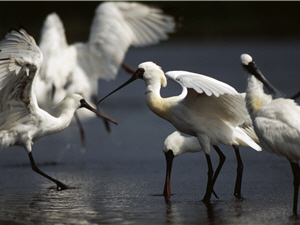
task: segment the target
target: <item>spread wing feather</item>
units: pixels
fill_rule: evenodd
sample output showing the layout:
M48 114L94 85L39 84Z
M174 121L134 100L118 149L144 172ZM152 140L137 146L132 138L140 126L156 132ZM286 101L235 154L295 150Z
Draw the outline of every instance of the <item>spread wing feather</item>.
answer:
M12 120L28 114L30 108L37 106L35 91L33 84L35 75L42 65L43 57L41 52L34 40L25 30L21 29L19 32L15 31L12 31L6 35L4 40L0 42L0 116L0 129L4 129L2 124L12 122Z
M209 114L214 117L217 117L226 121L227 121L233 125L236 126L243 124L247 118L248 114L245 103L245 95L237 92L234 88L227 84L210 77L204 75L183 71L170 71L165 74L167 78L179 83L185 89L186 87L187 91L186 97L183 100L183 104L187 104ZM202 108L204 104L206 108Z
M139 3L117 2L103 2L97 9L93 20L88 44L90 51L97 60L95 64L101 71L105 69L103 78L115 79L119 67L122 62L129 47L132 46L141 47L157 43L168 38L168 33L174 32L175 28L175 22L173 17L163 14L162 10L144 5ZM102 57L101 61L96 58L98 57ZM110 68L106 67L110 64ZM91 71L91 74L96 74ZM98 69L94 69L96 72Z
M201 94L204 93L208 96L214 95L219 98L219 95L228 94L238 94L238 93L234 88L229 85L225 83L210 77L203 75L185 71L170 71L166 73L166 77L179 83L183 86L187 88L194 89L197 93Z

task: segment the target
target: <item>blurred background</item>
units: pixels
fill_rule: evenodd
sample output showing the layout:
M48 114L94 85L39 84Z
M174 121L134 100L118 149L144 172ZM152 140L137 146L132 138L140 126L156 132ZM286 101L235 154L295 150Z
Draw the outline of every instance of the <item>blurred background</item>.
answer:
M0 163L0 224L13 224L4 221L19 221L22 225L29 221L38 224L59 224L63 222L73 224L171 224L292 224L287 221L292 211L292 177L289 164L286 160L264 151L260 153L245 147L240 148L245 167L243 181L243 194L247 201L236 201L232 194L235 180L236 160L231 146L220 146L227 158L214 189L221 199L212 201L212 208L208 208L200 201L204 194L207 168L204 154L185 154L175 160L172 178L172 201L168 204L159 196L163 190L165 171L165 159L162 153L163 140L176 129L171 124L153 114L146 105L143 94L145 87L142 81L137 81L115 94L101 104L101 111L119 122L118 126L112 125L112 131L109 135L104 129L103 123L96 118L84 122L87 140L86 152L82 149L78 130L76 123L72 123L68 129L37 141L33 147L35 159L42 170L74 188L61 193L49 188L52 184L32 171L26 152L21 147L11 147L1 152ZM126 53L125 62L135 68L141 62L150 60L161 66L164 71L180 69L204 74L225 82L242 92L246 90L246 77L241 68L239 61L240 54L246 52L252 55L260 68L273 85L290 96L299 91L300 25L300 2L272 2L232 1L228 2L174 1L148 1L143 4L159 6L168 14L175 16L181 21L176 33L170 35L170 39L146 48L132 48ZM101 2L92 1L86 2L65 1L45 2L41 1L23 2L0 2L0 40L12 29L25 28L35 39L39 43L41 29L47 15L55 11L63 22L69 44L87 41L95 10ZM99 96L104 96L127 80L130 76L121 69L116 81L107 82L99 81ZM174 82L168 82L167 88L161 90L163 97L179 94L181 90ZM214 166L218 164L218 156L213 150L211 153Z
M295 37L299 38L300 32L300 2L280 2L234 1L228 2L176 1L150 1L143 4L154 5L162 8L168 14L177 16L181 18L181 26L176 34L171 38L194 37L202 40L238 37L248 38L257 37L262 38L266 37L270 38ZM1 39L10 29L26 28L31 35L38 41L43 22L46 17L49 13L56 12L61 18L64 24L68 41L70 43L87 40L92 20L94 16L94 11L100 2L94 1L85 2L67 1L61 2L57 1L51 2L38 1L28 2L8 2L1 2L0 13L1 17L0 24L0 35Z

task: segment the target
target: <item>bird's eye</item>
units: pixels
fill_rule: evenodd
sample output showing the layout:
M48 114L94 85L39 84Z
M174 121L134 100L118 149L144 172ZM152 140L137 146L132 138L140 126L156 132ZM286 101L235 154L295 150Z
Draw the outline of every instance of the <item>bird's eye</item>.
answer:
M143 78L143 75L145 71L143 68L139 68L141 69L138 69L137 74L138 79L139 78Z

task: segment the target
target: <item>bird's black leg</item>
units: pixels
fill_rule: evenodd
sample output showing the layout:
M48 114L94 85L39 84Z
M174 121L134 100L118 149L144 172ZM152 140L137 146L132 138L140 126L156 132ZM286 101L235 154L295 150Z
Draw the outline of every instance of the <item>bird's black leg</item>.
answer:
M213 174L214 173L211 161L210 155L205 153L206 158L208 167L208 177L206 191L204 198L202 200L203 202L207 202L210 201L212 192L213 192L213 184L212 180Z
M219 174L224 163L226 159L225 155L222 152L217 146L213 146L219 156L219 164L216 170L212 179L212 183L213 187ZM216 197L217 198L219 197L215 194L214 190L213 192Z
M298 199L298 195L300 180L300 169L298 163L292 162L290 161L291 166L293 173L294 179L293 183L294 187L294 191L293 208L293 212L294 216L297 216L297 209Z
M171 195L171 188L170 184L171 176L172 165L174 157L174 155L172 151L167 151L169 152L165 153L166 163L166 175L164 189L163 194L165 198L166 199L170 199Z
M36 172L45 177L53 182L57 185L57 190L61 190L68 189L68 187L66 185L59 181L54 179L41 171L36 165L31 152L28 153L30 160L32 169Z
M103 120L105 127L107 132L110 133L111 131L109 122L105 119L99 116L97 116ZM93 101L97 107L97 109L100 113L100 109L98 105L98 101L97 96L93 95L92 97Z
M81 140L83 148L86 148L86 141L85 134L82 124L76 111L75 111L74 115L79 129L80 133Z
M241 193L241 186L242 182L243 168L244 168L241 157L240 155L238 146L233 145L233 147L235 151L237 162L237 174L235 186L234 192L234 196L241 199L242 198Z

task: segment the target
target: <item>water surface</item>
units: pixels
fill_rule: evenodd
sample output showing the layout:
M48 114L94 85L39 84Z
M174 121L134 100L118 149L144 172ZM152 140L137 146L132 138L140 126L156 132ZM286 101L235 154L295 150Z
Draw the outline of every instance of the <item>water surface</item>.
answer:
M152 113L147 107L144 101L144 82L139 80L106 99L101 106L104 113L120 122L118 126L113 125L111 134L106 133L102 121L95 118L84 122L87 138L87 150L82 149L76 124L74 123L64 131L37 141L33 146L33 153L37 163L43 171L73 188L58 192L52 183L32 171L25 151L18 147L11 147L1 152L0 163L0 224L219 224L298 224L299 220L289 218L292 214L293 180L290 166L287 160L265 152L257 152L249 148L241 147L241 154L244 164L244 173L242 189L244 200L236 200L233 194L236 172L236 163L233 147L220 145L227 159L215 186L219 199L212 197L211 204L205 204L201 201L205 192L207 168L204 153L186 154L174 159L172 178L172 198L167 203L162 196L165 172L165 163L162 148L164 139L175 130L172 125ZM205 74L226 82L234 87L240 92L244 92L246 88L246 77L239 63L239 55L247 52L254 57L261 70L273 84L288 95L298 92L300 82L298 60L300 56L300 40L278 40L274 41L258 40L249 42L241 40L227 40L216 42L202 42L195 40L177 43L173 41L163 43L159 45L142 49L130 49L126 57L126 62L135 68L141 62L152 60L166 70L184 70ZM130 77L121 70L118 79L112 82L100 82L99 96L103 96ZM164 97L180 93L180 88L175 84L170 82L162 92ZM211 155L215 168L218 162L218 155L213 150Z

